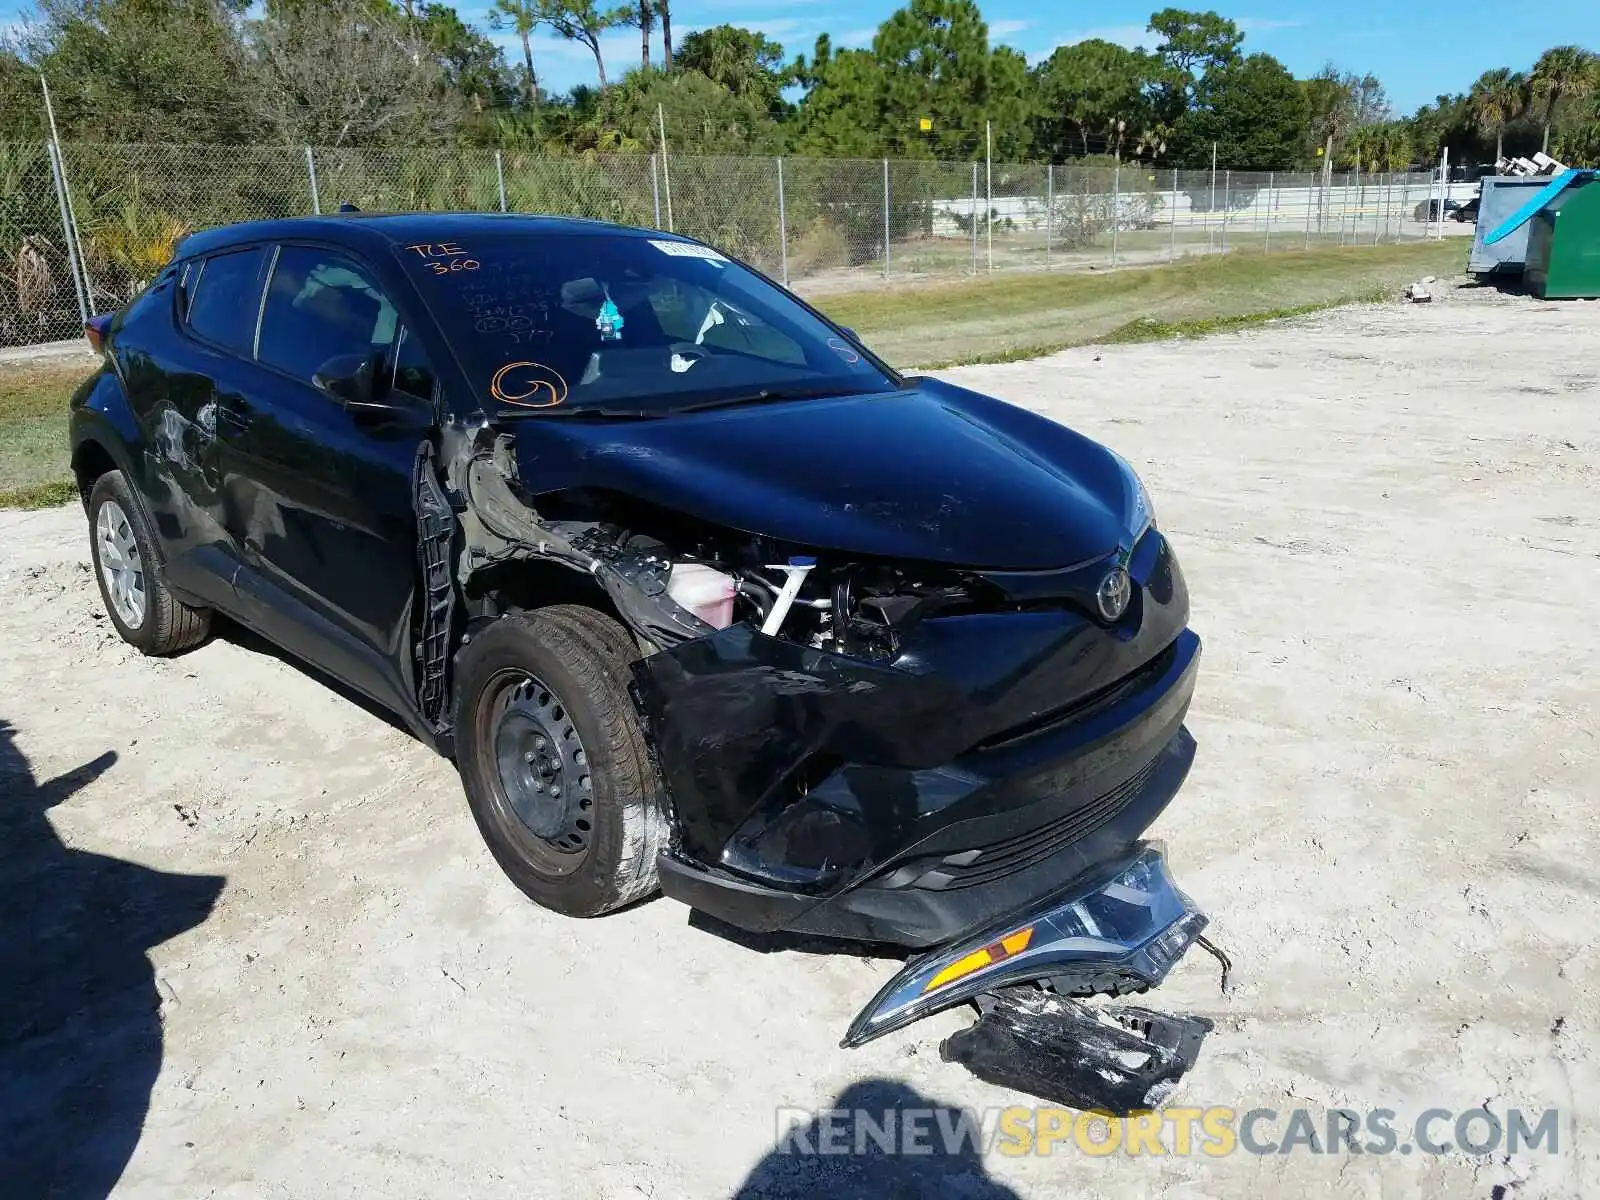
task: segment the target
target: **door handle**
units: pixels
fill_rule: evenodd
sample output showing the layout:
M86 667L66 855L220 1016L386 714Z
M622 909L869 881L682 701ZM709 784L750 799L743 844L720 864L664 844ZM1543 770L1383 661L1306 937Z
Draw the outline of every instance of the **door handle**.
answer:
M237 430L247 429L251 422L251 416L248 410L243 410L230 404L220 396L214 398L216 416L219 424L225 424Z

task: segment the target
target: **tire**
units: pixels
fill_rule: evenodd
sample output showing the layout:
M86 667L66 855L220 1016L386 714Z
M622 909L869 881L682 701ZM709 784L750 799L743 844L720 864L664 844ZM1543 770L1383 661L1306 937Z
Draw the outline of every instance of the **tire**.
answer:
M631 673L631 665L642 656L640 646L631 633L616 621L598 610L580 605L561 606L564 615L583 626L592 639L598 641L607 652L615 656L625 684Z
M657 888L657 856L667 843L666 800L627 687L631 639L619 625L594 609L561 605L504 616L473 637L461 651L455 665L457 762L471 812L492 854L513 883L538 904L569 916L587 917L607 913L652 893Z
M120 470L113 470L97 478L90 493L87 506L93 564L105 609L121 638L147 655L164 656L190 649L204 640L210 631L211 610L191 607L174 597L166 583L164 562L146 510Z

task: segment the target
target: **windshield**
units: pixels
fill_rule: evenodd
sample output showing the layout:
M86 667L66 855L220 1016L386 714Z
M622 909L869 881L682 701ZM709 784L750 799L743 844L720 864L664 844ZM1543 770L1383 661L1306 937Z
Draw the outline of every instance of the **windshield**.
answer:
M725 403L893 390L896 383L849 342L775 286L705 246L667 239L608 234L486 233L479 237L398 247L399 254L490 412L559 415L582 411L653 415Z

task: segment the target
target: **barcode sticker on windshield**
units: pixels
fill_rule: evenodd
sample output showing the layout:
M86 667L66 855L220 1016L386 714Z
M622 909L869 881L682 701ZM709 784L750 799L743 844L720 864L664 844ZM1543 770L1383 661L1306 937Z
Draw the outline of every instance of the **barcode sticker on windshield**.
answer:
M693 258L716 262L728 262L726 257L711 247L689 242L650 239L650 243L664 253L676 257Z

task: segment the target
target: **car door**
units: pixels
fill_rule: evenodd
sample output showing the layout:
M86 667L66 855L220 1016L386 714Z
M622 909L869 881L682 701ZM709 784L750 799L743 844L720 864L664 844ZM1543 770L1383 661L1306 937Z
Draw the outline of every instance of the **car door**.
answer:
M140 353L127 355L124 372L131 404L145 426L151 470L146 484L152 510L166 547L168 578L173 585L203 599L226 606L240 558L239 546L228 526L215 446L218 401L244 394L253 373L249 363L268 249L259 245L229 248L174 267L128 315Z
M254 345L255 386L217 413L229 513L244 560L235 588L265 626L281 613L286 628L266 633L391 707L410 703L409 618L418 560L412 477L419 447L434 421L431 395L413 397L385 413L350 411L315 381L331 359L368 357L385 393L433 391L432 376L414 341L406 339L399 312L374 282L376 275L348 253L322 246L285 243L278 247L270 265Z

